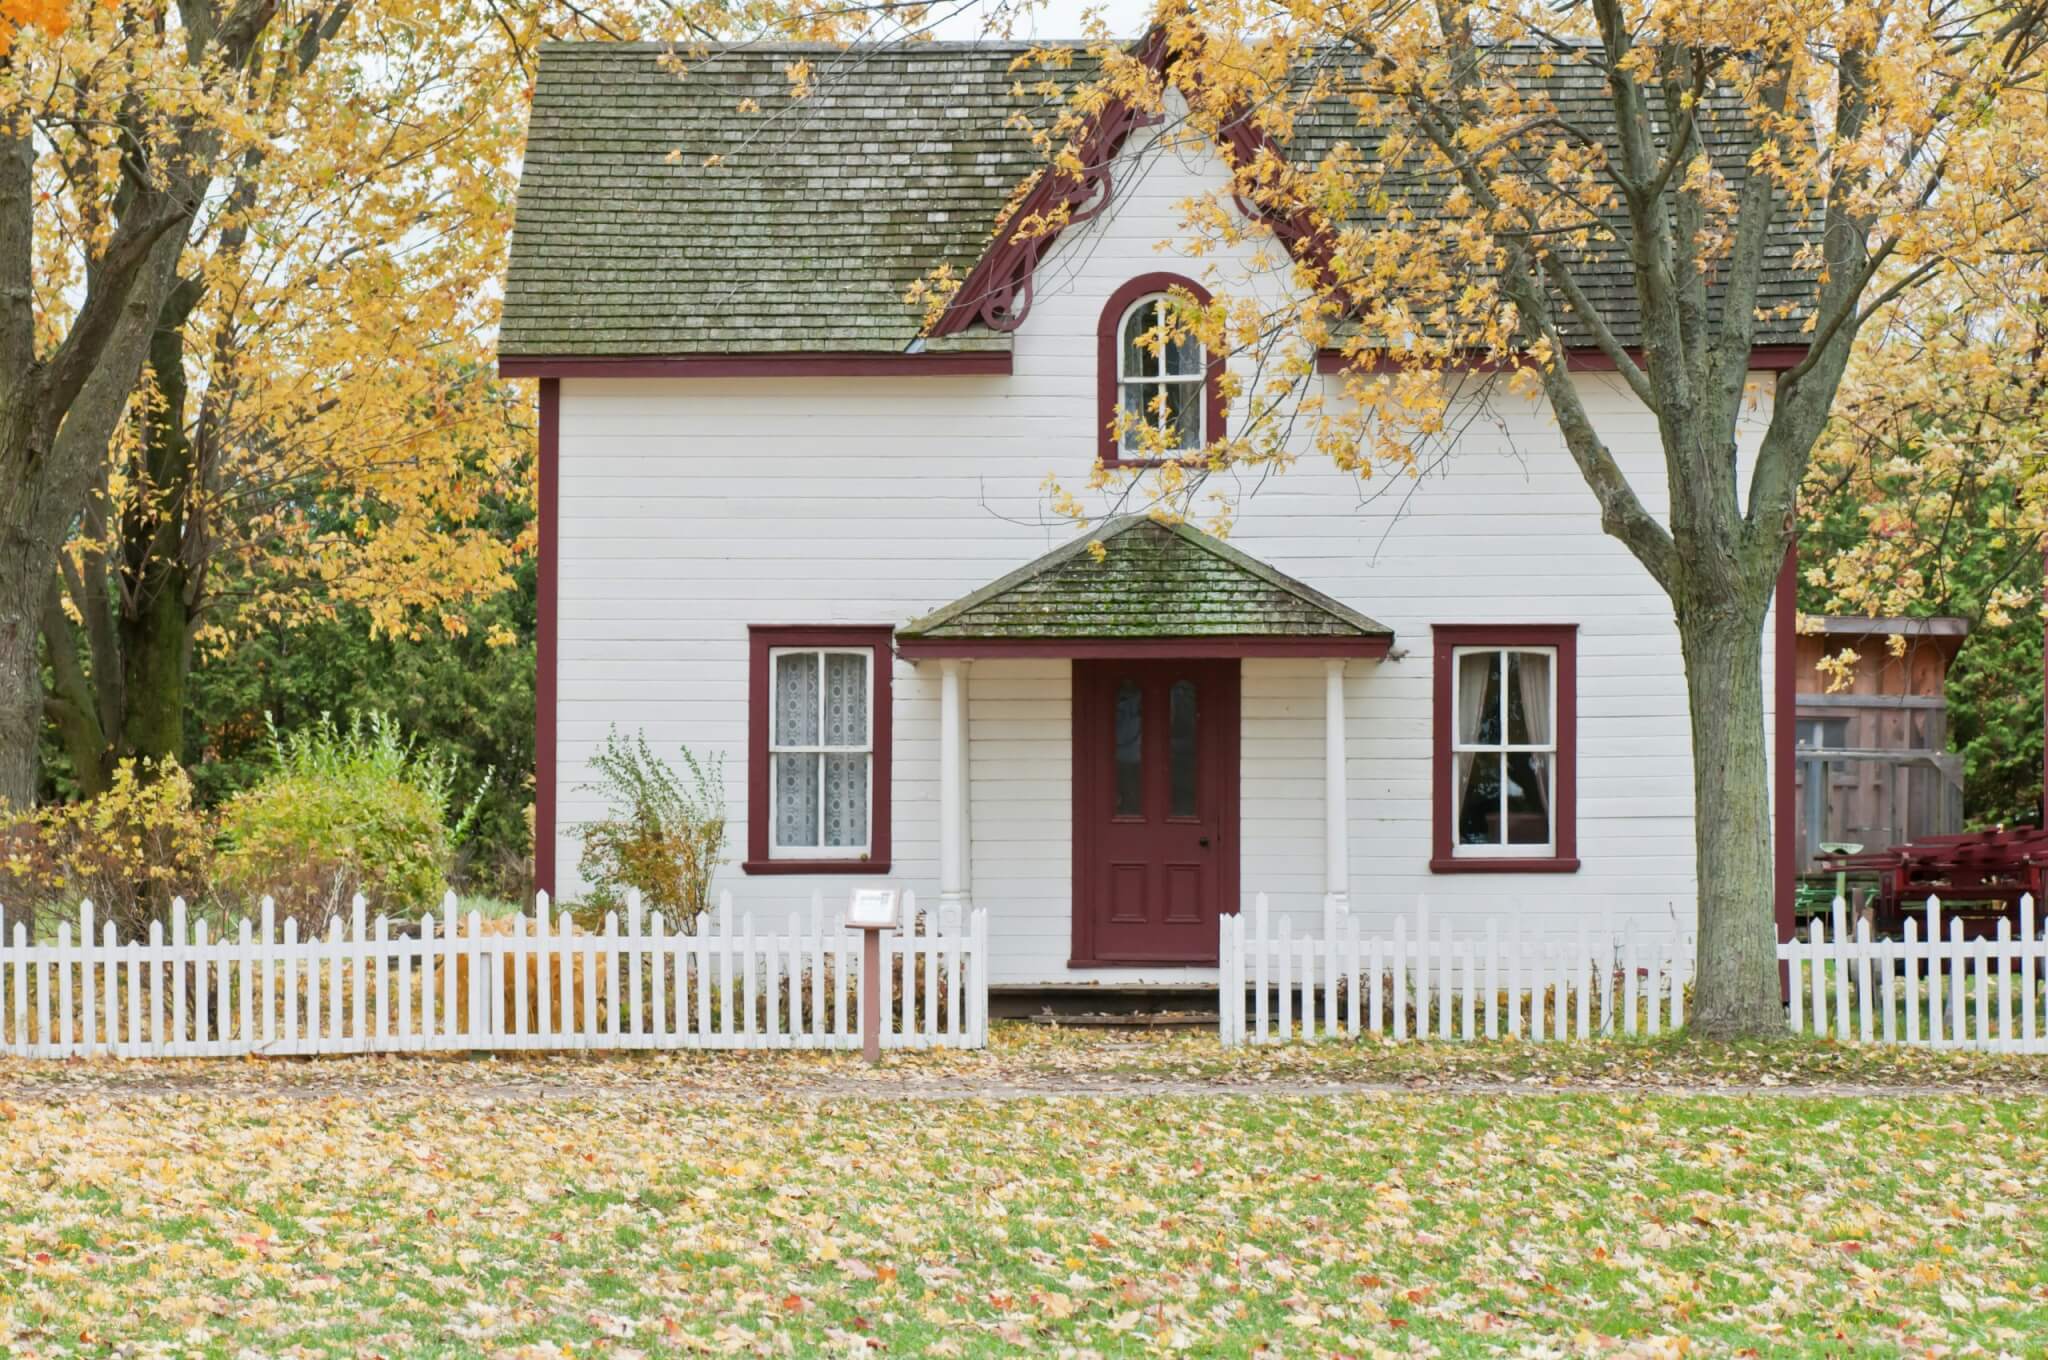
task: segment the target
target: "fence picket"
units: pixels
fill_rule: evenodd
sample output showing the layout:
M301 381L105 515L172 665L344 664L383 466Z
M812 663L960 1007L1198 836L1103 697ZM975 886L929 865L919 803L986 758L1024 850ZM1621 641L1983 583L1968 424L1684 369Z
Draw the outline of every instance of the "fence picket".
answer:
M2021 979L2020 984L2021 1006L2021 1044L2031 1052L2036 1039L2036 963L2041 944L2035 921L2035 901L2029 893L2021 898Z

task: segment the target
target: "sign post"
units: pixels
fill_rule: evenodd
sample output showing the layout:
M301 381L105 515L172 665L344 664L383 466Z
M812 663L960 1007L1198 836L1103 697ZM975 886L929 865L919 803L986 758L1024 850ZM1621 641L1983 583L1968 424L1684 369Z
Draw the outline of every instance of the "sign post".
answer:
M895 890L883 888L857 888L852 891L847 917L847 923L863 932L863 978L860 1009L864 1060L871 1064L879 1064L881 1018L889 1002L882 995L880 933L896 928L898 914L898 895Z

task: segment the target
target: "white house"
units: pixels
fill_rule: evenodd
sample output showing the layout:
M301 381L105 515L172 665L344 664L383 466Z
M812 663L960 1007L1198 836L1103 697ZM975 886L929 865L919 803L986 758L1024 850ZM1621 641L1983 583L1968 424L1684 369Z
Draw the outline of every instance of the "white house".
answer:
M540 379L542 552L537 868L540 884L573 898L590 755L611 728L726 757L734 851L720 884L771 915L882 876L932 902L987 907L997 985L1186 984L1213 979L1218 919L1259 891L1309 925L1332 899L1361 914L1509 915L1561 935L1595 912L1658 934L1689 928L1694 893L1688 727L1678 640L1666 600L1599 518L1544 406L1499 392L1417 480L1361 479L1312 456L1263 484L1236 486L1229 541L1119 513L1132 493L1098 495L1085 528L1052 510L1046 482L1085 488L1119 403L1163 401L1190 449L1238 417L1217 400L1212 356L1132 349L1163 290L1272 271L1252 246L1193 258L1177 248L1184 202L1224 181L1223 162L1208 148L1161 150L1129 111L1106 112L1085 183L1044 176L1034 193L1072 193L1079 221L1051 238L989 232L1042 154L1016 129L1012 46L937 45L840 51L752 46L669 71L655 46L551 45L540 63L500 341L503 372ZM1661 509L1662 459L1648 414L1590 362L1575 378L1634 483ZM905 289L940 262L970 282L930 334ZM1791 326L1753 365L1764 394L1797 340ZM793 101L784 67L802 58L818 68L815 93Z

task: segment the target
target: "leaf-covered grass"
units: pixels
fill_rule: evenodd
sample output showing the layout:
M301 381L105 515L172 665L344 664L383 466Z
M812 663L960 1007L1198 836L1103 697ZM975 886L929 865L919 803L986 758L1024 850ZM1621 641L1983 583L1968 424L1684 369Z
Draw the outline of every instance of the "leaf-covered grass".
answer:
M111 1353L272 1354L676 1353L1133 1354L1653 1354L2029 1353L2048 1328L2048 1101L2032 1094L1813 1095L1254 1093L1234 1083L1365 1069L1369 1051L1348 1046L1218 1060L1220 1081L1201 1093L1128 1094L1161 1077L1185 1082L1201 1044L1008 1031L991 1054L900 1057L873 1077L837 1056L695 1056L654 1061L72 1065L68 1084L0 1067L0 1352L20 1356ZM1028 1099L903 1097L939 1080L1126 1092ZM1635 1064L1714 1071L1690 1045L1635 1045ZM1494 1052L1518 1092L1555 1079ZM844 1084L792 1099L804 1071Z

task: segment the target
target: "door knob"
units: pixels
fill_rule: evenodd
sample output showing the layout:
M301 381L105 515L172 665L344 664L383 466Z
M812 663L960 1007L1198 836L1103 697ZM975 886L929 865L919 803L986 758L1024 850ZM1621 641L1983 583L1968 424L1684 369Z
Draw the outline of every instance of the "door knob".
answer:
M1198 844L1202 848L1209 848L1211 844L1211 839L1207 835L1199 838Z

